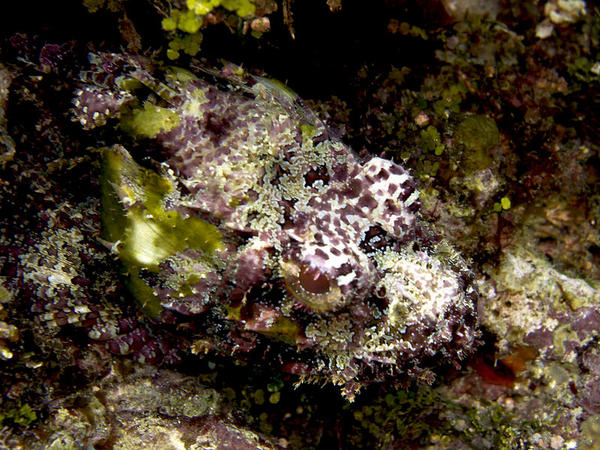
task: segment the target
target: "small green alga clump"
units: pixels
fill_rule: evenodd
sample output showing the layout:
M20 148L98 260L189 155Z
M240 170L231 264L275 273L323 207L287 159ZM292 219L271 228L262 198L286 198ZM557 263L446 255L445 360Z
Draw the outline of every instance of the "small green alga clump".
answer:
M484 115L470 115L460 122L455 132L454 136L458 149L462 149L462 157L460 158L465 165L472 170L480 170L490 166L492 159L490 150L499 143L499 130L494 120Z
M506 196L503 196L499 201L494 203L493 207L493 211L497 213L505 210L509 210L511 208L512 204L510 198Z
M536 442L537 433L544 432L552 426L555 418L551 417L542 419L537 417L530 419L524 419L514 412L495 403L484 401L480 407L471 409L464 409L464 412L460 413L453 422L465 441L477 448L490 448L508 450L519 448L532 448L527 445Z
M27 427L37 420L37 414L31 407L29 404L22 404L19 402L4 404L0 413L0 425L12 424Z
M437 156L440 156L444 150L444 146L442 142L440 134L436 128L430 125L426 128L422 130L420 134L420 142L422 147L426 150L433 153Z
M443 432L447 425L442 424L437 427L428 418L434 417L443 406L441 398L435 390L429 387L423 387L416 390L405 390L401 389L377 398L374 402L366 403L362 407L354 409L353 416L356 425L364 431L355 435L365 437L364 432L373 439L377 447L384 448L390 445L399 436L411 442L417 442L426 441L431 434ZM354 442L361 449L366 443L364 442Z
M158 12L162 30L166 32L165 53L168 60L178 60L182 54L194 56L199 53L204 36L202 31L217 25L225 25L230 31L259 38L271 28L269 15L278 9L277 0L191 0L172 2L164 2L152 0L147 0L153 10ZM128 3L124 0L82 0L83 4L91 14L103 11L107 11L118 17L118 28L124 38L128 43L128 47L132 47L139 51L142 45L142 37L136 30L133 21L129 19L128 13L135 17L137 13L134 6L131 11L124 6Z
M466 87L463 83L459 82L458 83L452 84L442 91L438 99L433 104L433 109L437 116L441 118L448 119L453 114L459 113L461 110L461 104L464 100L468 91Z
M212 11L216 8L221 7L229 11L234 12L241 17L249 17L255 14L256 10L255 2L251 0L187 0L187 5L190 10L199 15L205 15Z
M129 115L123 116L121 120L121 127L132 135L141 137L152 138L162 132L168 132L178 125L179 121L178 115L170 109L160 107L147 102L142 109L135 110Z
M200 50L200 45L203 39L202 29L223 21L231 29L237 29L245 33L249 31L253 36L258 37L270 29L270 23L267 15L276 10L277 6L274 0L257 3L252 0L187 0L184 8L171 10L161 23L163 30L169 33L169 42L166 54L169 60L177 60L182 52L194 57Z

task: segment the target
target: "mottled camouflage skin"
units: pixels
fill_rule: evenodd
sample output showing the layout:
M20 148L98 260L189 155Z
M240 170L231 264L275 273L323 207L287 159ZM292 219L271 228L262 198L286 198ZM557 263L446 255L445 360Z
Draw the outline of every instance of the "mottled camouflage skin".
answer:
M476 336L475 294L464 262L449 246L439 242L420 224L418 191L408 171L394 162L376 157L362 160L336 137L292 92L274 82L249 75L234 66L198 76L178 70L154 71L140 58L109 54L93 55L91 70L82 74L82 85L74 102L74 117L88 130L120 117L150 105L171 121L145 135L159 144L162 161L154 166L170 189L160 200L160 213L171 213L185 219L196 218L218 230L220 241L214 252L196 247L165 251L160 242L171 240L170 231L156 231L151 244L135 241L133 229L153 227L153 217L129 225L122 236L129 248L127 256L116 241L113 246L131 272L133 266L162 309L154 320L178 323L196 340L194 349L214 349L223 353L240 355L261 349L261 357L277 363L284 370L302 374L305 379L326 380L343 385L344 392L350 396L364 384L386 378L431 380L431 370L441 362L457 364L471 349ZM139 179L141 154L116 144L106 152L122 164L113 189L126 218L144 210L151 217L146 189Z

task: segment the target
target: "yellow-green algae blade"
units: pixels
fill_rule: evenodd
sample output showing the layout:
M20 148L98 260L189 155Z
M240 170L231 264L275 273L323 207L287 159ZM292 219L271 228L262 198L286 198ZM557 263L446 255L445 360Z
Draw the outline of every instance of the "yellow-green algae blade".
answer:
M138 165L122 147L105 150L104 155L102 182L102 216L104 237L111 242L118 243L115 247L128 275L128 287L148 316L156 317L162 309L158 297L153 291L140 277L140 270L144 269L159 274L159 265L168 258L187 249L200 250L210 262L223 247L222 236L216 226L196 217L183 217L179 212L164 209L165 199L174 189L169 179ZM196 276L186 277L188 283L197 282ZM191 291L188 285L181 285L181 291Z

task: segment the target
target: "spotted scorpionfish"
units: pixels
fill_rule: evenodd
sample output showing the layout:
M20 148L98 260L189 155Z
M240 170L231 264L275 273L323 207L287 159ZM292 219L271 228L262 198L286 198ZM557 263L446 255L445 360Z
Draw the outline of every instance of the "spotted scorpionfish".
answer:
M399 164L379 157L358 158L291 90L276 81L252 75L231 64L217 71L197 67L192 71L171 67L157 70L141 57L112 54L93 54L74 101L74 117L86 130L117 124L119 132L108 135L115 140L104 149L103 200L104 234L122 263L130 290L151 322L169 327L188 338L192 353L213 352L247 360L262 360L306 381L333 382L350 398L364 385L385 380L432 382L436 368L448 363L457 365L471 350L477 335L476 293L465 261L447 244L435 238L419 216L419 195L410 173Z

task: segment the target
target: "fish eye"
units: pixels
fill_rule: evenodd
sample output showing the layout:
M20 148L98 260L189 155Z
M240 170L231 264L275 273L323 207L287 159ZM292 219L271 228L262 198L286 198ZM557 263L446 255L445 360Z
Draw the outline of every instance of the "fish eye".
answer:
M330 290L330 281L328 276L320 271L318 268L311 267L310 265L304 265L301 270L298 278L301 286L308 292L314 294L324 294Z
M321 312L328 312L340 309L346 305L349 299L343 295L335 280L331 278L328 274L319 268L308 263L298 263L292 259L281 262L281 270L286 287L289 293L295 298L312 309Z

